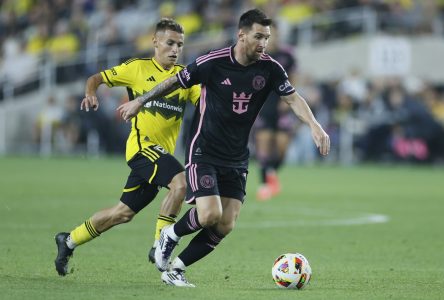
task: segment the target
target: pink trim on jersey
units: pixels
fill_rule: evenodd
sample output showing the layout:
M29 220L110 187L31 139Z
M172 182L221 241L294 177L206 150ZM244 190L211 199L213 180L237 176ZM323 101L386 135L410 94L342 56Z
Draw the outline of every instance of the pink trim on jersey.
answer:
M221 52L226 51L232 47L225 47L227 48L223 48L210 51L208 54L220 53Z
M190 222L193 228L194 229L198 229L199 227L196 221L195 214L196 209L197 208L193 207L190 212L189 217L190 215Z
M196 189L194 185L193 167L193 166L192 164L188 169L188 173L189 183L192 190L194 192Z
M229 51L230 49L230 47L226 48L225 48L217 50L210 51L209 53L201 56L196 59L196 62L199 62L204 59L208 57L208 56L224 53Z
M201 90L200 109L200 118L198 128L196 133L191 143L189 151L189 156L188 163L185 167L189 166L192 162L192 156L194 144L197 139L197 138L200 133L202 127L203 119L206 107L206 87L205 85L201 85Z
M178 78L182 87L185 88L187 87L184 83L182 79L181 78L180 74L178 72L176 76L178 77Z
M285 70L279 62L271 57L270 55L266 54L262 54L260 58L260 60L267 60L271 61L275 63L287 74L286 70ZM287 96L288 95L296 90L295 89L293 86L292 89L286 92Z
M285 74L287 73L285 69L284 69L280 63L267 54L262 54L260 58L260 60L268 60L272 61L278 65L285 73Z
M219 244L220 243L222 239L214 234L215 233L209 230L208 231L208 235L213 242L217 244Z
M209 61L210 60L223 57L227 57L231 55L230 54L229 52L223 53L222 53L215 55L209 56L206 58L197 63L198 66L205 62Z
M199 63L204 60L210 57L222 54L228 54L229 52L229 50L228 49L218 52L214 52L216 53L211 52L208 54L201 56L196 59L196 62Z
M191 166L192 174L192 182L194 187L194 191L196 191L200 188L198 188L197 177L197 166L196 164L192 164Z
M229 50L230 48L230 59L232 63L235 63L234 60L232 53L232 50L230 46Z
M192 198L191 196L191 198L186 200L185 202L188 204L191 204L195 203L195 199L196 199L194 195Z

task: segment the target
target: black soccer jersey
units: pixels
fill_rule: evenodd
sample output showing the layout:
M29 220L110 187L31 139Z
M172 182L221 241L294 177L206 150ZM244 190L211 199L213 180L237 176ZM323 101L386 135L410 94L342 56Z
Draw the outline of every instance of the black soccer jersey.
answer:
M295 90L288 80L288 76L280 64L267 54L263 54L257 62L247 66L240 65L234 58L234 46L226 48L212 51L198 58L176 75L184 88L188 88L196 84L201 84L201 96L199 108L195 112L187 145L186 163L208 163L221 166L234 167L247 167L249 154L247 145L250 130L261 108L270 92L274 91L280 95L291 95Z
M276 126L279 118L279 112L278 108L279 104L280 96L274 92L271 92L266 101L260 113L260 117L268 122L270 122ZM270 52L269 55L273 57L277 61L278 61L287 73L293 73L296 68L296 61L291 53L291 49L277 49L273 52Z

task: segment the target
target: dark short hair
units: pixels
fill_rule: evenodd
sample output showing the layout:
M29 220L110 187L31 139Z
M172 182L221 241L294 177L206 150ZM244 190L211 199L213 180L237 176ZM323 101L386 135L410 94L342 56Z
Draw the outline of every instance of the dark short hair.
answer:
M255 22L256 23L259 24L263 26L269 26L273 23L271 19L266 16L263 12L258 9L252 9L242 14L239 20L239 24L238 27L239 29L244 28L251 28Z
M156 24L155 33L156 33L160 31L170 30L173 31L183 34L184 34L184 30L182 26L183 25L181 25L172 19L168 18L163 18Z

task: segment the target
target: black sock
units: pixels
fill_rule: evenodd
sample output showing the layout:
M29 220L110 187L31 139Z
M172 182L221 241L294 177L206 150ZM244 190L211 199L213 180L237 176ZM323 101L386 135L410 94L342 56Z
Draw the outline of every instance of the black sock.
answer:
M277 159L273 158L275 157L269 157L264 163L262 166L261 171L261 179L263 184L267 183L267 173L276 169L276 166L278 163Z
M266 183L266 177L267 169L266 167L262 167L261 170L261 183L264 184Z
M202 227L198 220L197 210L194 206L184 214L181 219L177 221L173 228L177 236L181 237L195 232L201 229Z
M178 256L185 266L188 266L201 259L207 255L214 250L216 246L220 243L224 236L219 233L211 228L203 228L190 242L189 244Z
M274 162L273 168L277 171L282 165L283 161L283 159L277 158L276 158Z

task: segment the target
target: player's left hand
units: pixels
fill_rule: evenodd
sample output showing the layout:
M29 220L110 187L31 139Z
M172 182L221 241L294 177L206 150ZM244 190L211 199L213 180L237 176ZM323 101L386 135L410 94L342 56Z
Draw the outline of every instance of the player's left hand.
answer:
M130 121L131 118L135 117L140 110L142 106L142 104L137 101L137 99L130 101L121 105L116 109L119 113L123 120L127 121L126 122Z
M330 149L330 139L328 135L319 124L315 124L317 125L312 126L312 136L317 147L318 147L320 154L325 156L329 153Z

